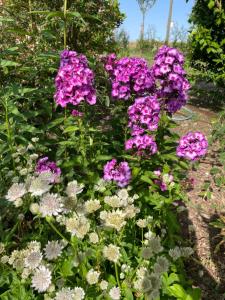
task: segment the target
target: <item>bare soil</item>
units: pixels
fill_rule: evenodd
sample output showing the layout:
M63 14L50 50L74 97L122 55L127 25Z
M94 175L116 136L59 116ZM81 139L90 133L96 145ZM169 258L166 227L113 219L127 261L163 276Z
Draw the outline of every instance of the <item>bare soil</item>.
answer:
M202 299L207 300L225 300L225 248L223 244L220 248L219 251L215 252L216 247L222 239L219 234L220 230L215 229L210 223L215 220L221 215L225 215L225 190L219 189L214 183L213 177L210 173L212 166L216 164L215 157L216 145L211 145L206 158L202 160L196 170L190 170L189 177L193 179L194 183L193 188L187 191L189 201L184 204L187 209L179 215L184 236L190 240L195 250L195 255L187 264L187 272L189 276L193 281L193 285L202 289ZM181 135L185 134L190 131L200 131L209 137L212 130L212 123L217 119L217 114L207 109L188 105L188 106L194 113L192 120L181 121L177 122L179 126L177 130ZM206 180L210 182L211 196L211 200L199 195ZM219 166L219 167L223 173L223 167Z

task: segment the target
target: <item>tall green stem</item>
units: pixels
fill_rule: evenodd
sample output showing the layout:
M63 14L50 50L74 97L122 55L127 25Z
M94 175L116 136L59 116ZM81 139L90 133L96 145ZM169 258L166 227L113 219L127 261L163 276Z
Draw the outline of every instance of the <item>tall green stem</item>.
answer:
M46 220L53 230L64 240L68 243L71 244L69 240L59 231L51 221L49 218L46 218Z
M64 49L66 49L67 45L67 15L66 17L67 11L67 0L64 0Z
M115 270L117 283L119 288L121 288L120 282L119 278L118 269L117 263L115 263Z

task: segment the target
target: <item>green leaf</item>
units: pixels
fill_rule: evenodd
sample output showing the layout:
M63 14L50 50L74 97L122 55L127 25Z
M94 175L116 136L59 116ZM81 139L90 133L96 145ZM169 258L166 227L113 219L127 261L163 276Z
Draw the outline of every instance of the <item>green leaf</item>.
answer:
M2 67L15 67L20 65L20 64L14 61L6 60L1 60L0 65Z
M208 4L209 9L212 9L214 7L215 3L215 1L214 0L210 0L210 2Z
M97 161L107 161L112 159L114 157L110 155L98 155L96 158Z
M79 130L79 127L77 126L68 126L68 127L64 129L63 133L75 132L75 131Z
M73 273L72 269L73 265L71 260L65 260L63 263L61 270L62 276L64 277L68 277L73 275Z

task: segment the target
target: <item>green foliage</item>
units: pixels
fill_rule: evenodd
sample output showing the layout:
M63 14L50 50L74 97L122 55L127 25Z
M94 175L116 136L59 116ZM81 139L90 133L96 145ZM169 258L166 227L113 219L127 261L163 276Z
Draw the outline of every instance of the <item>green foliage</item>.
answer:
M118 0L106 0L96 3L96 1L86 1L80 0L75 2L70 0L67 1L66 12L63 0L57 1L45 1L41 0L27 1L22 0L16 1L12 0L8 1L6 0L1 8L1 16L3 24L1 31L2 41L1 46L6 48L13 43L16 44L26 43L27 48L34 52L40 49L44 50L57 49L63 49L63 33L62 28L66 21L67 44L70 48L74 49L79 52L88 53L101 53L105 51L110 51L115 45L115 41L113 35L114 30L120 25L125 15L120 13Z
M224 67L225 55L225 41L224 37L225 19L225 5L224 1L218 0L198 0L194 5L190 19L190 21L193 25L192 31L190 36L191 44L191 59L193 63L197 60L207 63L208 69L212 71L212 75L211 79L223 85L225 81L225 71Z

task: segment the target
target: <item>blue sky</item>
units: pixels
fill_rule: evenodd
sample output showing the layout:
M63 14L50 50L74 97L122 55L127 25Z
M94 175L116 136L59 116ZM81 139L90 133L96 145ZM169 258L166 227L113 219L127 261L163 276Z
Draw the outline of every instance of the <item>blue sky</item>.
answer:
M169 0L156 0L155 4L148 12L146 16L146 22L145 29L147 30L149 25L153 25L156 30L156 36L161 39L165 39L167 21L169 8ZM121 11L126 14L126 19L122 26L129 34L131 42L135 40L139 37L140 32L141 16L140 10L138 4L136 0L120 0L120 5ZM183 25L187 30L189 26L188 21L188 17L194 4L195 0L190 0L187 4L185 0L174 0L173 11L173 16L172 20L181 26Z

